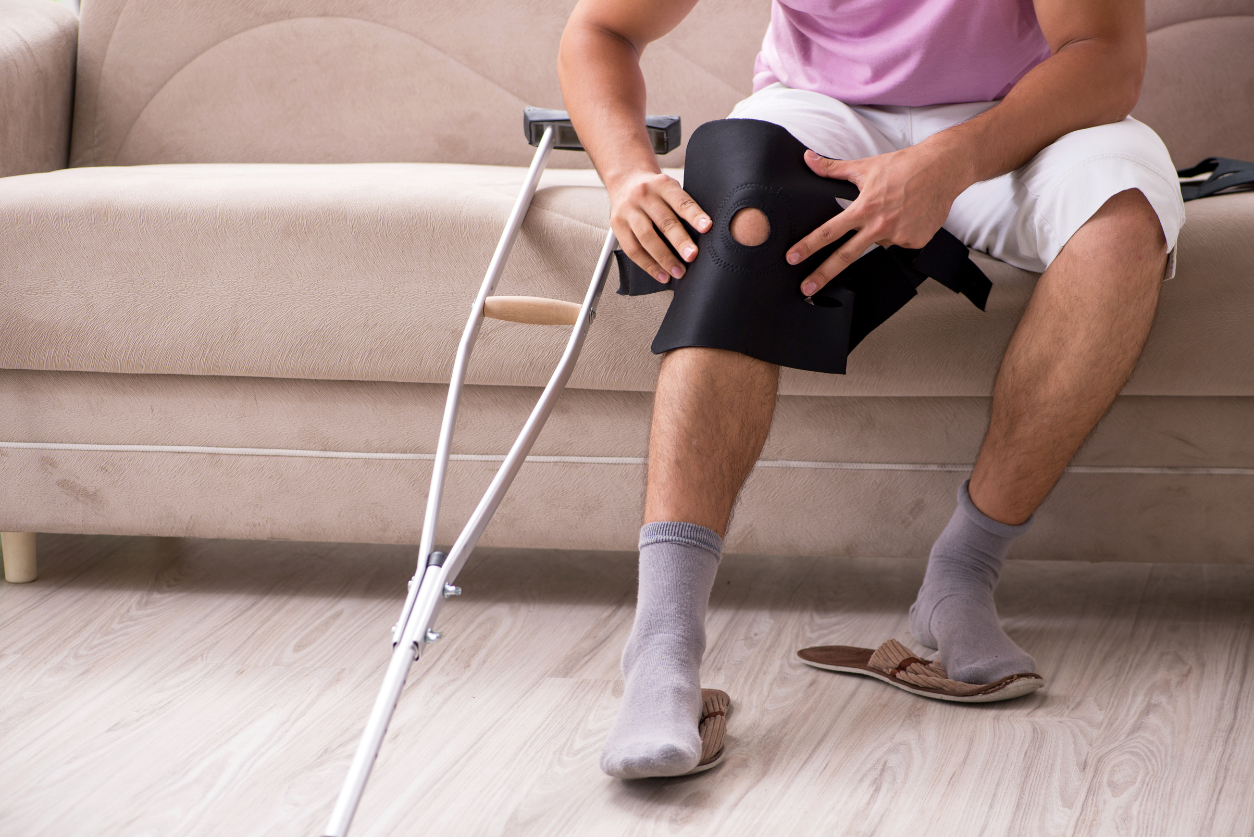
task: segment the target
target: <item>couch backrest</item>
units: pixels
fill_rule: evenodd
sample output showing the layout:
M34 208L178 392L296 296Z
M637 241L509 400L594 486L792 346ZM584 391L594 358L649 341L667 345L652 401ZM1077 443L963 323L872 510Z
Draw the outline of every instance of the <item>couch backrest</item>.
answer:
M521 131L523 106L562 107L555 63L560 37L575 0L261 0L84 0L71 165L117 165L174 162L340 162L427 161L524 165L532 156ZM705 0L673 34L646 50L643 60L651 112L683 115L685 134L702 122L723 117L751 88L752 68L769 16L769 0ZM587 166L586 155L558 151L552 165ZM671 154L665 164L682 165L682 154Z
M555 58L562 28L575 0L480 0L384 2L364 0L85 0L81 28L71 164L80 166L184 162L334 162L429 161L522 165L531 157L520 132L523 105L561 106ZM1254 158L1254 0L1149 0L1150 61L1138 116L1159 130L1180 166L1212 154ZM687 134L704 121L723 117L750 90L752 65L769 17L769 0L704 0L675 32L646 50L643 60L651 113L680 113ZM586 166L584 155L559 151L554 165ZM682 165L682 153L665 158L668 165Z
M1164 140L1178 168L1191 165L1208 156L1225 156L1254 161L1254 0L1148 0L1147 9L1149 56L1142 96L1132 115L1153 127Z

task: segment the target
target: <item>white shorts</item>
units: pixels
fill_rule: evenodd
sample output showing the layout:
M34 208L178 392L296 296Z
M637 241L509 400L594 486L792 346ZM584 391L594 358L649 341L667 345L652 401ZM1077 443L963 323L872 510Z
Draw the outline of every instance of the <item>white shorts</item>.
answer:
M972 185L956 199L944 227L970 247L1028 271L1044 272L1073 234L1115 194L1136 188L1144 194L1160 220L1169 256L1165 279L1174 276L1176 239L1185 217L1178 179L1167 149L1152 129L1130 117L1121 122L1067 133L1014 172ZM997 103L987 102L920 107L850 106L816 92L791 89L777 82L737 104L728 118L749 118L779 124L816 153L835 159L860 159L909 147L940 131L968 120Z

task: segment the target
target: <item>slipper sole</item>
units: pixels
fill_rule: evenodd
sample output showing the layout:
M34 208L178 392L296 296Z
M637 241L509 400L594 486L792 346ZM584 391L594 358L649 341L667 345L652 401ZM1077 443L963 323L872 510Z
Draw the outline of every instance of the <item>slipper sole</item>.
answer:
M725 749L721 749L710 761L700 764L695 768L683 774L678 774L678 776L690 776L704 772L718 766L724 761L725 755Z
M969 695L957 695L940 690L914 685L867 666L864 661L870 658L873 650L841 646L822 646L799 650L798 657L807 665L818 669L872 677L916 696L957 703L988 703L1014 699L1038 690L1045 685L1045 679L1033 672L1013 675L989 685L985 690ZM814 656L837 656L846 658L839 661L825 662Z
M713 756L699 764L693 769L677 776L688 776L707 771L717 766L723 762L726 751L726 746L720 746ZM712 699L725 707L722 711L725 720L731 713L732 707L730 697L720 690L708 689L702 689L703 704ZM713 715L704 713L699 724L704 725ZM724 723L722 733L725 737L726 728Z

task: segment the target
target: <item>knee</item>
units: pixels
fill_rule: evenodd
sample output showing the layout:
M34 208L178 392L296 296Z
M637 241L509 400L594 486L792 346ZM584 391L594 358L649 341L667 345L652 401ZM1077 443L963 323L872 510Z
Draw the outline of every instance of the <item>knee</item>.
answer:
M1108 199L1083 227L1083 244L1077 243L1082 259L1087 263L1094 259L1110 268L1108 273L1111 277L1142 278L1147 287L1158 288L1164 276L1168 255L1165 235L1158 215L1143 193L1138 189L1132 188L1119 193Z
M1111 224L1118 241L1159 254L1166 259L1166 241L1159 217L1147 198L1139 189L1128 189L1110 197L1093 218Z
M736 352L722 349L703 347L685 347L672 350L666 353L662 363L661 380L682 381L687 383L708 382L720 386L743 387L749 390L757 390L764 386L773 387L779 372L779 366Z
M734 240L745 246L757 246L763 244L769 236L770 226L767 216L759 209L749 207L741 209L731 219L729 230Z

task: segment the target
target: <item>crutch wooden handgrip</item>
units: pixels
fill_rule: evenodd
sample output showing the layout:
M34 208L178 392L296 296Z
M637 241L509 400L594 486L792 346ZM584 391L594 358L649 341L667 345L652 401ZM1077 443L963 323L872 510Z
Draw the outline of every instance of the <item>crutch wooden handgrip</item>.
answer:
M577 322L581 309L580 305L566 301L535 297L515 296L490 296L484 300L484 316L493 319L525 324L544 325L573 325Z

